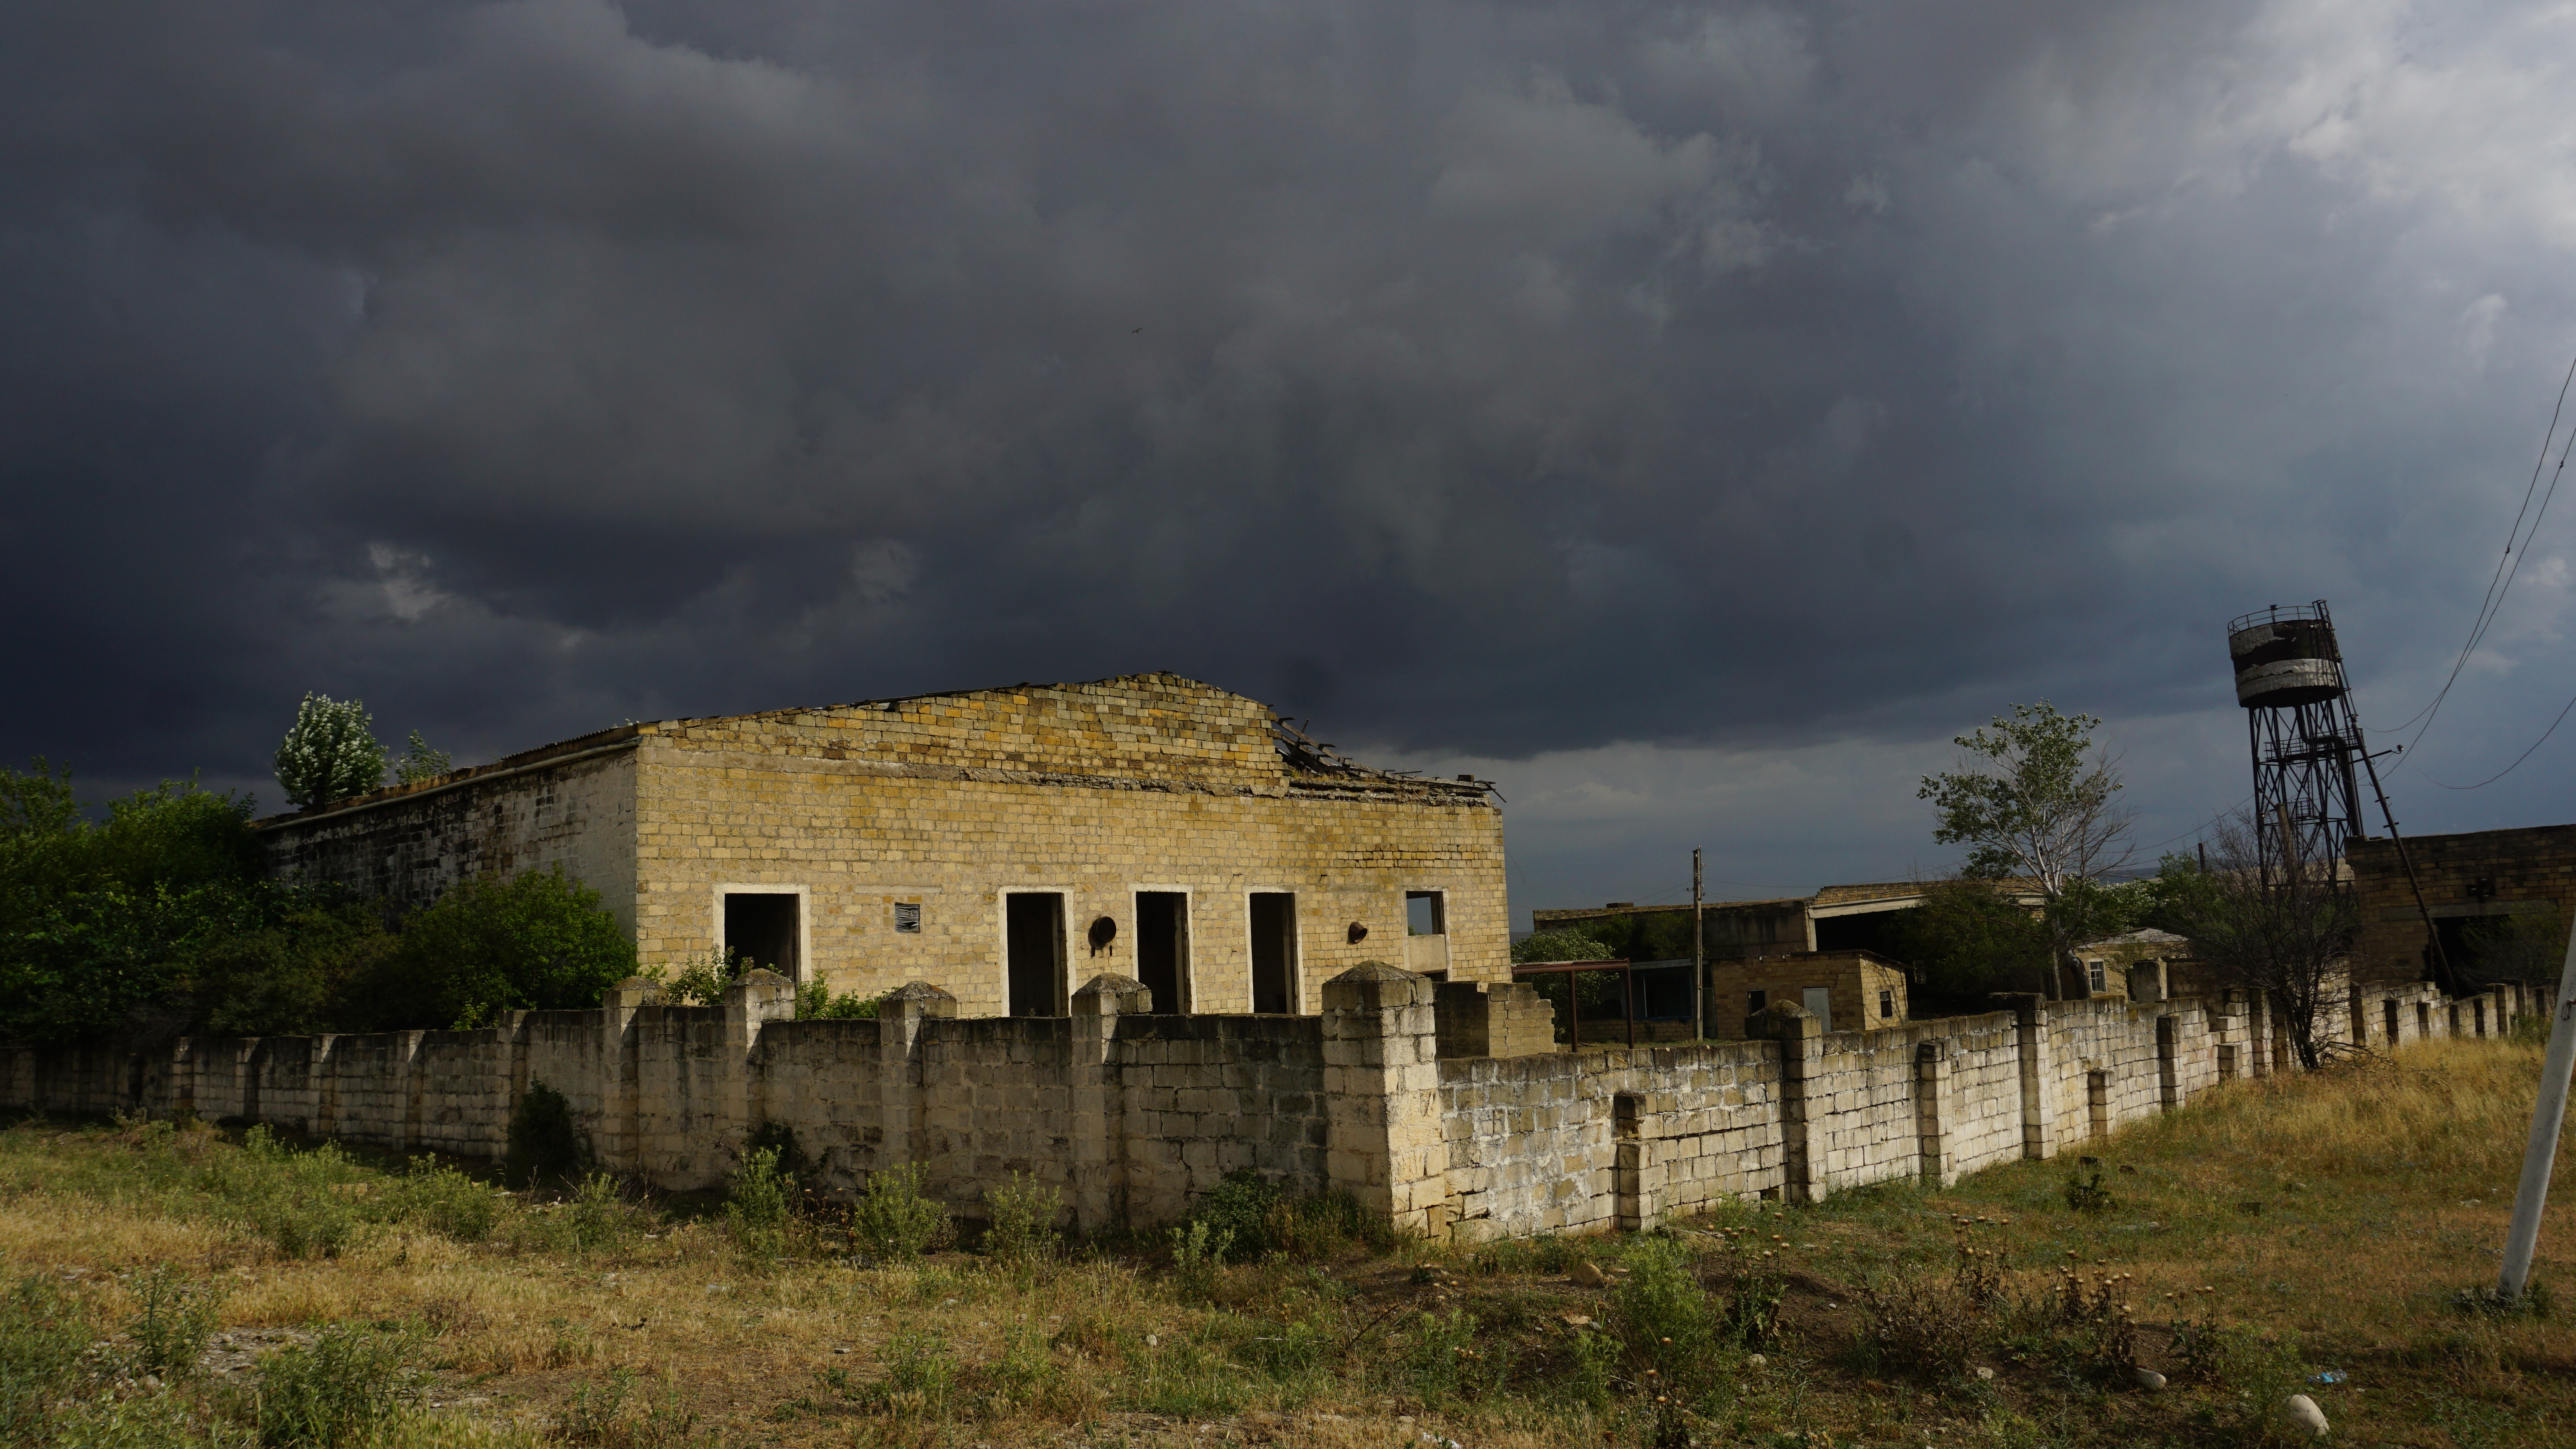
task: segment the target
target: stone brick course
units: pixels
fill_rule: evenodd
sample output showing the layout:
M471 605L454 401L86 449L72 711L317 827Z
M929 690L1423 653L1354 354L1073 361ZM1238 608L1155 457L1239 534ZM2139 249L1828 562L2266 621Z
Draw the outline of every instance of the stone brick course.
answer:
M1069 1223L1096 1229L1171 1221L1231 1172L1252 1172L1295 1194L1343 1191L1412 1232L1468 1240L1634 1228L1722 1199L1759 1196L1801 1201L1871 1181L1945 1181L1995 1162L2081 1151L2096 1135L2173 1108L2224 1080L2284 1069L2274 1013L2258 998L2054 1002L2008 995L1995 1013L1836 1033L1784 1002L1752 1019L1747 1041L1469 1056L1443 1047L1513 1038L1524 987L1461 991L1374 961L1323 984L1321 1016L1151 1015L1142 983L1105 971L1082 985L1068 1018L969 1017L943 988L915 982L889 996L877 1020L793 1021L790 983L757 971L710 1008L654 1006L642 981L612 989L598 1010L521 1013L481 1031L182 1041L157 1050L0 1048L0 1109L142 1113L262 1122L404 1150L499 1156L514 1103L537 1081L564 1093L598 1166L675 1190L719 1186L762 1123L792 1128L819 1189L847 1193L887 1166L920 1164L931 1193L976 1218L989 1191L1019 1173L1067 1192ZM2427 1035L2495 1036L2542 998L2510 987L2454 1002L2415 986L2364 989L2335 1013L2374 1047Z

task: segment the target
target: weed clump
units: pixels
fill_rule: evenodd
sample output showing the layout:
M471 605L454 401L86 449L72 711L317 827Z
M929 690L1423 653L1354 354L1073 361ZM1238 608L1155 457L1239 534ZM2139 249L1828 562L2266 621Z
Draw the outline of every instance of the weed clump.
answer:
M1227 1174L1214 1189L1202 1196L1184 1223L1205 1223L1212 1241L1223 1240L1236 1260L1248 1261L1276 1254L1307 1260L1334 1257L1360 1248L1382 1253L1393 1250L1397 1238L1390 1223L1360 1206L1355 1199L1342 1192L1307 1198L1291 1197L1254 1172L1239 1170Z
M984 1244L989 1254L1000 1262L1034 1266L1054 1259L1061 1245L1053 1224L1063 1208L1063 1194L1055 1188L1040 1186L1030 1174L1013 1173L1004 1184L987 1190L986 1201L992 1222Z
M2079 1174L2070 1173L2064 1185L2063 1195L2069 1208L2080 1213L2099 1214L2115 1204L2116 1196L2104 1185L2104 1174L2096 1168L2088 1180Z
M308 1153L296 1153L264 1126L252 1127L238 1152L210 1157L199 1175L199 1188L223 1202L282 1255L291 1258L335 1257L359 1238L369 1226L360 1204L374 1176L350 1161L336 1145L326 1144Z
M92 1339L88 1319L80 1305L54 1282L28 1277L17 1282L0 1299L0 1443L43 1444L50 1436L49 1422L56 1402L69 1393L79 1372L81 1358Z
M132 1287L140 1307L127 1329L136 1370L171 1380L192 1376L217 1324L221 1292L163 1265L139 1276Z
M552 1437L562 1443L599 1449L660 1449L692 1442L698 1415L685 1407L677 1383L667 1383L659 1403L633 1395L635 1374L621 1367L604 1383L593 1381L578 1385L554 1421Z
M907 1163L884 1168L871 1175L844 1220L854 1250L877 1259L898 1260L915 1258L948 1242L952 1230L946 1209L922 1193L924 1171L920 1165Z
M455 1167L442 1165L429 1156L411 1158L407 1174L391 1183L387 1196L393 1215L460 1243L477 1243L489 1238L499 1220L502 1202L488 1189Z
M382 1331L366 1325L335 1325L322 1330L310 1344L278 1349L261 1361L253 1401L252 1416L260 1444L273 1449L323 1449L356 1442L401 1416L419 1395L423 1376L408 1362L416 1346L415 1336L406 1330Z
M796 1187L794 1177L779 1170L779 1152L773 1148L755 1148L747 1152L734 1175L724 1214L738 1249L749 1257L762 1260L774 1259L784 1252L792 1222Z

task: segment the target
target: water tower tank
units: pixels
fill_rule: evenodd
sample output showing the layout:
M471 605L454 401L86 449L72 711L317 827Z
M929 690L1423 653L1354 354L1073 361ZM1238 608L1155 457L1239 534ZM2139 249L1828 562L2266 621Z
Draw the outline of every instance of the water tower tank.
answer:
M2340 656L2331 623L2320 606L2275 607L2234 620L2229 627L2229 642L2239 704L2247 709L2280 708L2331 701L2344 695Z

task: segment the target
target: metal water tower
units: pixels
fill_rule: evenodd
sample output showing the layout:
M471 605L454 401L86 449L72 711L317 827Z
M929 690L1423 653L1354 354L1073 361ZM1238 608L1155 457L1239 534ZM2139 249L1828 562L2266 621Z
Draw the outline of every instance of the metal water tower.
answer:
M2276 606L2238 618L2228 626L2238 703L2247 711L2255 791L2253 814L2260 860L2266 870L2303 862L2340 862L2347 837L2366 835L2357 772L2368 767L2361 729L2351 699L2328 607L2322 600L2306 606Z
M2240 617L2229 624L2229 642L2238 700L2247 713L2255 792L2252 811L2260 867L2269 881L2274 872L2307 864L2340 865L2348 839L2367 836L2358 786L2365 778L2371 786L2427 934L2423 960L2427 975L2449 988L2456 984L2407 849L2364 741L2327 603L2320 599L2307 606L2276 606Z

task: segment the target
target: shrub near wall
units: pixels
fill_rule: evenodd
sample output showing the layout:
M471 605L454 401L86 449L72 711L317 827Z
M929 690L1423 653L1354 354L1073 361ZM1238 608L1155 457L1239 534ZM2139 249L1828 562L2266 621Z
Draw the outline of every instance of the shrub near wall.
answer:
M399 942L379 980L379 1026L389 1028L448 1026L465 1029L493 1022L507 1011L593 1008L608 987L636 972L634 943L601 905L600 893L570 879L558 868L507 879L466 882L403 921Z

